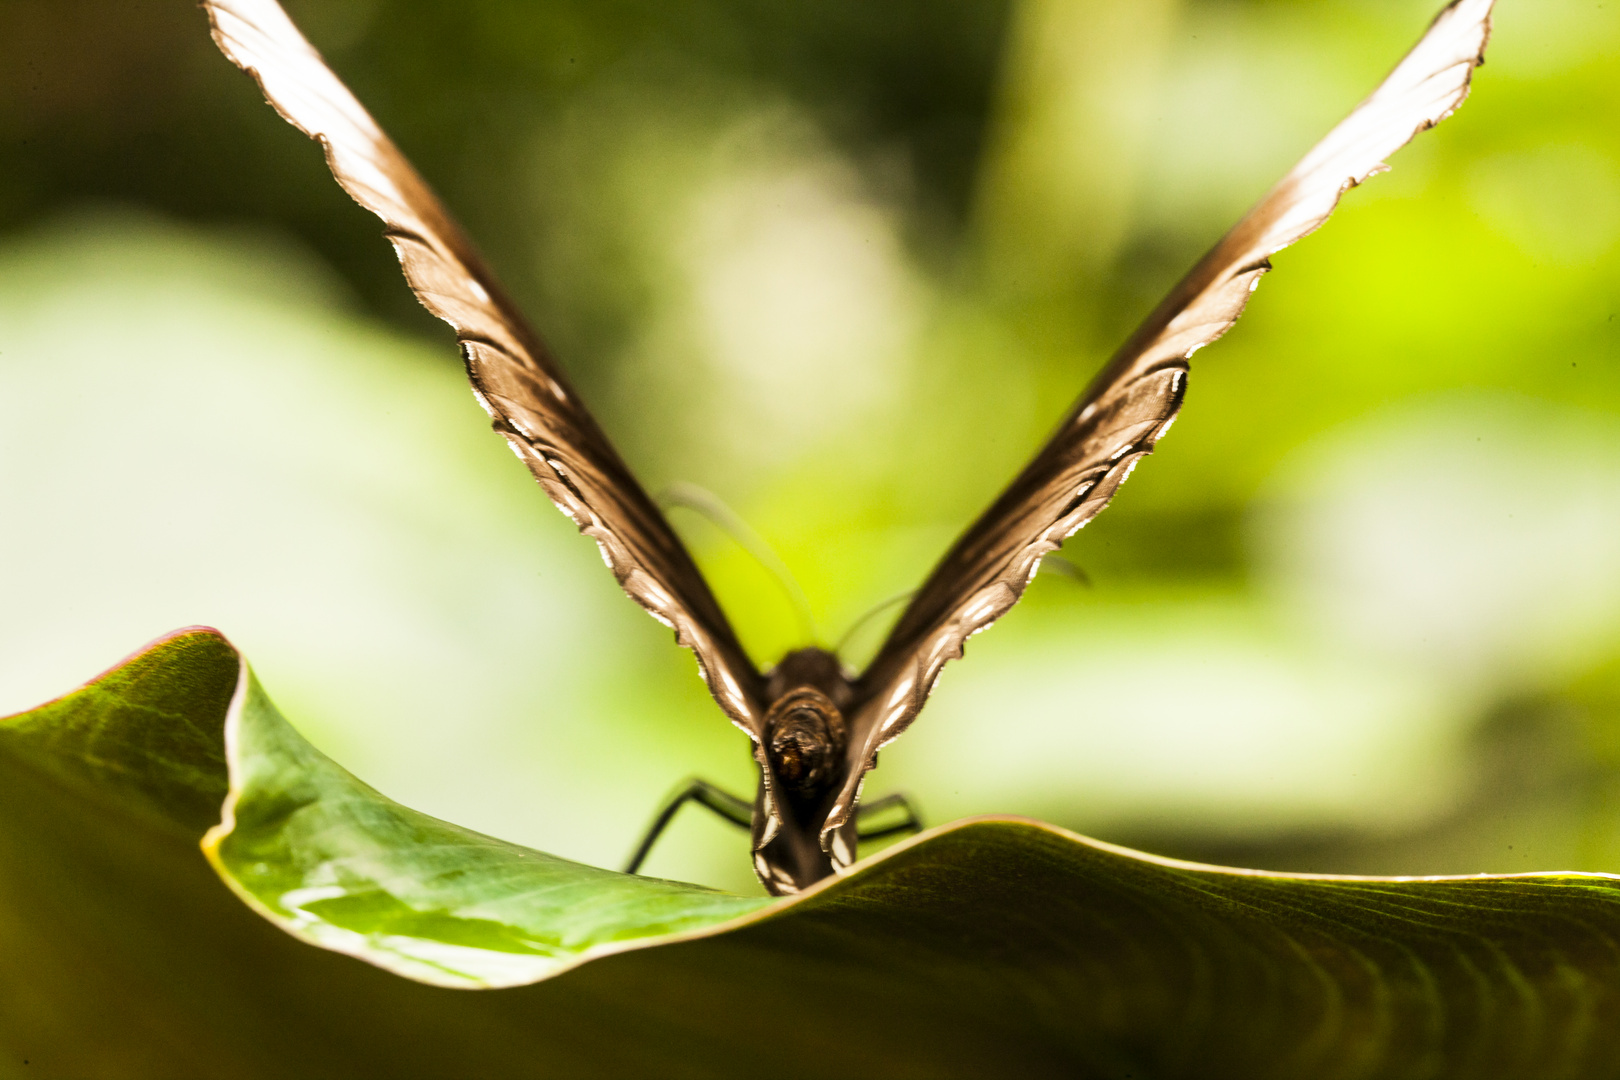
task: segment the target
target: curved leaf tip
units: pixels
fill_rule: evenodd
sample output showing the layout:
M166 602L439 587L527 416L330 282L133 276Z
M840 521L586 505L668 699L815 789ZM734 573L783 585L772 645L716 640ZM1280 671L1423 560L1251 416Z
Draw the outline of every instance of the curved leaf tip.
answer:
M219 874L244 901L275 924L316 945L346 953L419 981L460 988L513 986L542 980L599 955L701 932L767 905L767 900L726 895L702 887L597 869L465 829L399 805L362 783L304 741L282 717L251 673L233 702L225 726L231 782L222 820L203 839L203 848Z
M216 628L193 625L160 637L72 691L26 712L0 719L0 743L66 783L95 793L100 798L123 799L189 830L202 831L218 820L219 807L227 788L223 735L224 717L245 665L236 649Z

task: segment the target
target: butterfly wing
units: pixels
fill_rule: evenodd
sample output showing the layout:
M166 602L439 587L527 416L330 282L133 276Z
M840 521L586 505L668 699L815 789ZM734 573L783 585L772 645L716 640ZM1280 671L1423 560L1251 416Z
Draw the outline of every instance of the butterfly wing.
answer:
M1493 0L1457 0L1441 12L1422 39L1371 96L1325 137L1180 281L1097 376L1053 437L986 512L958 539L915 596L860 681L852 733L848 780L823 828L823 842L838 863L852 860L838 832L858 800L859 786L880 748L899 735L919 712L945 662L961 656L965 642L1016 604L1043 558L1101 511L1133 468L1170 426L1183 399L1190 355L1232 327L1275 253L1321 226L1345 191L1387 168L1383 159L1455 110L1466 97L1473 69L1482 62Z
M257 79L267 99L285 119L321 143L334 177L358 203L382 219L408 281L423 306L456 329L476 396L553 502L598 544L606 563L627 593L658 619L674 629L679 643L692 649L712 693L726 714L760 744L759 678L692 559L450 215L416 171L273 0L205 0L216 43L230 59Z

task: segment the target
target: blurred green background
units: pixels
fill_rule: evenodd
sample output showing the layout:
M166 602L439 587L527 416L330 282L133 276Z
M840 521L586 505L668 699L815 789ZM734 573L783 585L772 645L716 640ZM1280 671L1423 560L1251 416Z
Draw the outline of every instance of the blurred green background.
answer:
M649 488L689 481L714 491L771 543L805 587L823 643L835 642L874 604L909 588L1034 450L1104 357L1186 267L1394 64L1434 15L1435 0L802 0L548 0L304 0L290 11L469 227ZM1592 0L1501 0L1488 61L1465 108L1348 198L1326 230L1282 255L1235 332L1197 357L1183 417L1106 513L1064 548L1091 583L1043 573L1019 607L948 670L916 729L887 750L867 794L909 790L932 822L983 812L1018 812L1161 853L1293 870L1415 873L1620 868L1620 8ZM667 633L621 596L592 547L546 502L470 398L450 333L414 305L376 223L336 189L313 145L279 119L208 41L204 16L186 0L3 0L0 25L0 713L37 705L169 628L208 622L241 645L286 713L324 750L392 797L455 822L596 864L617 865L663 793L691 773L751 792L751 760ZM671 513L761 665L802 642L791 605L756 563L701 517ZM648 872L753 891L742 834L688 811L648 865ZM869 656L893 610L851 638L847 659Z

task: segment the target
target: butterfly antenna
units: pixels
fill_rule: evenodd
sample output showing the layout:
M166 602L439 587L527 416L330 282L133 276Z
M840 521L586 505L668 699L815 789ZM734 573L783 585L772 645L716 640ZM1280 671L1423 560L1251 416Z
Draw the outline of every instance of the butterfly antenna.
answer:
M697 512L728 536L770 574L788 598L796 616L802 634L812 643L820 640L807 597L786 565L763 538L717 496L702 487L687 482L677 482L664 489L656 500L665 509L680 507Z
M841 637L833 649L833 653L841 653L845 646L855 634L876 616L894 606L915 596L919 590L913 589L892 596L869 609L856 620Z
M1093 586L1093 582L1089 575L1078 565L1067 558L1055 552L1043 555L1040 570L1054 572L1074 581L1080 585L1088 589Z

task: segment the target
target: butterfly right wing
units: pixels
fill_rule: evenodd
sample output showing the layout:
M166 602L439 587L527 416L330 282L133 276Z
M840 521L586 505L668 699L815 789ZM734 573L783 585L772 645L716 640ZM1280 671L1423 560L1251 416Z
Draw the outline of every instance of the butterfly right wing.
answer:
M456 329L477 398L552 501L598 544L604 559L623 589L655 617L674 629L679 643L692 649L713 696L732 721L750 735L761 758L762 718L759 677L690 556L452 218L418 173L273 0L205 0L216 42L227 57L256 78L268 100L285 119L321 143L334 177L359 204L382 218L411 288L426 308Z
M1269 264L1269 256L1320 227L1345 191L1387 168L1383 160L1418 133L1440 122L1462 103L1488 38L1492 0L1455 0L1436 18L1423 38L1373 93L1304 157L1171 291L1094 380L1053 437L987 511L960 537L921 588L860 680L852 727L848 778L823 827L823 844L840 866L853 859L844 827L858 799L861 781L882 746L899 735L916 716L945 663L962 655L965 640L988 626L1016 604L1044 557L1103 509L1136 464L1168 429L1183 400L1190 356L1232 327Z

